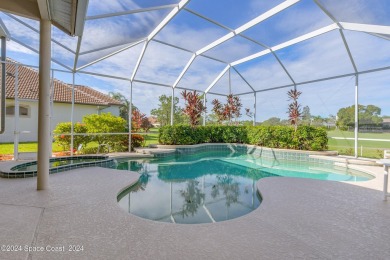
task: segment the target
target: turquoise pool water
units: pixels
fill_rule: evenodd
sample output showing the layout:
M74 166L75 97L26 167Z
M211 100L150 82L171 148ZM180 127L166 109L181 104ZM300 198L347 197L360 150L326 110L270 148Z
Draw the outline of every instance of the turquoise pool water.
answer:
M128 212L137 216L157 221L192 224L197 223L209 223L232 219L246 214L257 208L261 202L261 198L256 189L255 184L260 178L275 176L299 177L338 181L363 181L371 179L371 176L357 171L352 171L327 165L289 161L272 160L237 152L219 151L217 152L206 152L193 155L183 155L172 158L136 160L126 160L118 161L117 169L136 171L141 174L139 182L122 193L118 197L119 205Z

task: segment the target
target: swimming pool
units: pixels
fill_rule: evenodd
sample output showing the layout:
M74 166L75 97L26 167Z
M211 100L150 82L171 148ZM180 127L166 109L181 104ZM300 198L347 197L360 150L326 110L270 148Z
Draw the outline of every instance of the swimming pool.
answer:
M119 160L116 169L136 171L141 174L138 182L123 192L118 197L118 204L126 211L140 217L157 221L188 224L217 222L232 219L246 214L257 208L261 202L261 197L257 192L255 184L261 178L276 176L296 177L338 181L364 181L374 178L364 173L330 165L289 160L266 159L259 156L242 152L221 150L217 151L203 152L190 155L183 154L168 158L135 160Z

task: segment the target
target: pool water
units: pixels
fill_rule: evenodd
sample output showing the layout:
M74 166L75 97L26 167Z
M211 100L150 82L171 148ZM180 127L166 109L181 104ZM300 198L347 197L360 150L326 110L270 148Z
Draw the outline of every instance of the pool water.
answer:
M121 193L118 198L119 205L128 212L140 217L157 221L188 224L217 222L236 218L246 214L257 208L261 202L261 197L257 192L255 184L258 180L265 177L281 176L311 178L324 180L345 181L363 181L371 179L371 176L357 171L352 171L327 165L289 161L273 160L261 158L257 156L235 152L220 151L200 153L193 155L183 155L172 158L158 159L128 160L118 161L117 169L136 171L141 174L138 183Z

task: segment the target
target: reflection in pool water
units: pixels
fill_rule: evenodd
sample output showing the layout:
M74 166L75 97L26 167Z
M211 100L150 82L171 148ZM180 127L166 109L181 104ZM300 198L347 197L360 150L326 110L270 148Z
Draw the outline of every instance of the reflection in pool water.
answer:
M329 165L325 166L289 161L266 160L251 155L227 152L211 152L194 155L188 155L167 159L159 159L128 161L122 161L118 163L117 169L136 171L141 174L139 180L136 184L119 195L118 199L120 206L129 212L140 217L158 221L178 223L208 223L222 221L235 218L249 213L259 206L261 199L256 190L255 184L260 178L275 176L287 176L334 180L360 181L369 179L370 176L357 172L352 173L346 170L338 170Z

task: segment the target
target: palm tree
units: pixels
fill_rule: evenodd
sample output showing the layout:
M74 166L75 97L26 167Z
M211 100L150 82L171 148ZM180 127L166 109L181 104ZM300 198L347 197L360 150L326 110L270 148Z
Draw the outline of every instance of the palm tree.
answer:
M119 112L121 117L126 120L127 124L129 121L129 116L130 102L122 93L118 92L109 92L109 96L114 99L119 101L123 104L122 105ZM133 110L137 109L132 103L132 110Z

